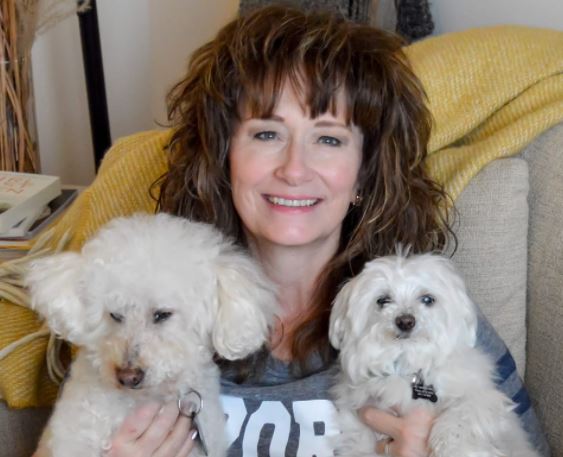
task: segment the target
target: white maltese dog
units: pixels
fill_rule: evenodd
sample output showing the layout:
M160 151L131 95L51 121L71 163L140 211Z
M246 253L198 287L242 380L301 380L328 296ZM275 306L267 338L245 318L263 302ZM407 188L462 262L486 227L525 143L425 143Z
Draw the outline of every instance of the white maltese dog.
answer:
M39 455L59 457L99 457L107 447L113 432L134 408L150 401L178 401L186 414L197 413L196 420L201 436L205 430L204 440L191 455L217 457L225 454L224 417L219 401L219 371L213 360L214 354L229 359L241 358L260 348L267 338L276 300L273 288L254 261L211 226L164 214L115 219L99 231L97 235L86 243L80 253L68 252L35 261L31 266L27 279L34 308L45 318L53 331L80 348L55 409L40 442Z
M336 298L330 320L330 341L340 352L341 374L333 390L342 432L336 444L337 455L353 457L375 455L376 441L385 437L377 435L358 418L357 410L366 404L401 415L415 408L429 408L435 416L428 442L432 457L525 457L538 456L527 440L511 401L495 387L495 368L488 356L475 348L477 325L476 309L469 297L462 279L447 258L429 254L407 257L400 255L379 258L367 263L363 271L345 285Z

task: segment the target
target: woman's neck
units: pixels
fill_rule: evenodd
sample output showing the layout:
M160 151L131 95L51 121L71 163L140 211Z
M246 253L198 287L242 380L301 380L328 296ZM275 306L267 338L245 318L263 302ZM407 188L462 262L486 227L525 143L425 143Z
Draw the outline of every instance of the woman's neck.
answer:
M337 246L331 246L326 244L322 246L292 247L264 244L249 242L249 246L254 255L261 263L267 276L278 286L278 295L280 310L278 322L271 337L272 353L275 357L286 361L291 360L292 332L301 324L308 313L317 279L319 275L336 252Z

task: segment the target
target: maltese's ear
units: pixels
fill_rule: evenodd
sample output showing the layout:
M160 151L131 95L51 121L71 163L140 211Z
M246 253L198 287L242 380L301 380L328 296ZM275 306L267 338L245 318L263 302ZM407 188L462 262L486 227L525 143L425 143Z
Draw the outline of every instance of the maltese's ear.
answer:
M84 306L78 295L79 277L83 261L81 255L73 252L68 252L39 259L31 262L29 269L26 275L25 282L30 291L32 308L45 318L50 328L63 338L75 344L82 344L86 331L87 321Z
M348 306L350 302L353 289L354 278L345 284L336 296L332 306L329 328L329 338L332 345L335 349L341 349L347 334L350 330L347 316L348 312Z
M444 274L443 281L446 285L448 293L452 296L456 303L452 311L456 314L451 316L452 328L458 329L458 336L461 343L471 347L475 346L477 338L477 328L478 324L477 313L477 308L471 299L465 283L462 277L451 260L439 257L437 259L439 263L435 269L438 272L441 265L444 270Z
M226 252L221 253L217 261L216 267L218 286L217 296L218 306L217 315L212 333L212 340L215 349L220 356L230 360L242 358L257 350L267 341L269 330L276 308L276 296L273 286L253 260L235 248L229 247Z
M458 299L462 308L463 316L463 322L464 324L460 330L460 335L464 343L472 347L476 346L478 320L477 318L476 307L468 295L465 289L463 289L458 291Z

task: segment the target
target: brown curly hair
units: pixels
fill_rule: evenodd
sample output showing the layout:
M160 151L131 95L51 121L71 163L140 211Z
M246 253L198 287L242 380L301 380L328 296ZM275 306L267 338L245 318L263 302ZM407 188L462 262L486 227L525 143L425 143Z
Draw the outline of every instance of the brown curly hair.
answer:
M270 6L237 18L225 26L212 41L199 48L192 56L187 75L169 93L169 117L175 130L170 143L169 172L163 177L158 209L177 215L213 224L244 246L245 241L241 224L231 198L228 155L231 136L244 108L254 117L265 118L271 117L285 80L301 88L313 118L327 111L336 112L336 93L343 87L346 97L347 120L360 128L364 136L362 164L358 179L362 203L351 207L343 223L339 249L318 278L308 314L292 335L294 360L302 365L313 351L319 351L325 360L331 357L328 335L328 321L332 302L342 282L360 271L367 260L394 252L398 243L410 246L412 252L443 249L448 234L446 193L427 176L424 164L431 127L431 116L425 104L425 95L402 50L403 41L396 35L352 22L328 13L305 13L296 9Z

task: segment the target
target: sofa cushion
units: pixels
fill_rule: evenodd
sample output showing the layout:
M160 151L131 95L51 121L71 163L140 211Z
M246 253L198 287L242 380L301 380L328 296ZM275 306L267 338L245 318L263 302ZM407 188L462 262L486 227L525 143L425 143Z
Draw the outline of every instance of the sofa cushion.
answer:
M524 151L523 156L528 162L530 173L530 207L528 285L528 337L526 381L540 420L543 424L554 456L563 457L563 430L561 416L563 408L563 378L561 374L563 359L562 327L563 323L563 122L548 131L536 140Z
M504 340L514 357L519 373L523 377L525 369L526 325L527 232L528 222L528 170L526 161L517 158L495 160L482 170L464 190L456 202L459 213L454 229L457 235L459 244L453 259L466 281L471 297L479 306Z

